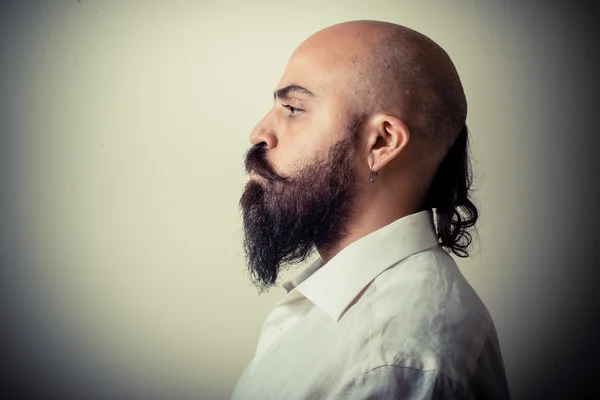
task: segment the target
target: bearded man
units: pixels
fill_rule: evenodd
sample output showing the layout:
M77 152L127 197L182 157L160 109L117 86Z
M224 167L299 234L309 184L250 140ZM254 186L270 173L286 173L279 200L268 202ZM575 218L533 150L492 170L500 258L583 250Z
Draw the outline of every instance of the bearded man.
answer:
M282 269L305 260L316 250L317 260L293 280L283 283L287 294L277 303L265 321L254 357L237 382L232 399L510 399L497 333L488 310L460 272L450 253L466 258L472 238L468 230L476 224L478 212L470 197L471 175L468 152L467 103L460 79L448 54L428 37L404 26L378 21L354 21L338 24L313 34L294 51L275 92L273 107L249 135L252 147L245 156L245 167L250 176L240 201L244 226L244 246L251 279L261 292L274 286Z

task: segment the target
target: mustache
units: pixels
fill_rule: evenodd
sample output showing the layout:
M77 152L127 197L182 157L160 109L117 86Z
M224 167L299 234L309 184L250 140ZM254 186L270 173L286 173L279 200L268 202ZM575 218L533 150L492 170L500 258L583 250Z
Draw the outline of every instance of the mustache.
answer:
M266 143L261 143L263 144L255 145L248 150L245 155L245 169L248 174L252 171L270 181L286 181L288 178L278 175L270 164L267 158L267 154Z

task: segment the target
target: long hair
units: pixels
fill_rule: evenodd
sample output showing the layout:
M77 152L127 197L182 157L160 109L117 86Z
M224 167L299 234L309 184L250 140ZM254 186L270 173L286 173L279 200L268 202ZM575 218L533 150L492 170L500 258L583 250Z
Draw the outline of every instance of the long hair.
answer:
M471 198L472 173L469 155L468 127L464 125L455 141L438 168L420 210L436 208L437 237L442 248L448 253L452 252L463 259L469 256L467 249L472 241L471 229L475 230L474 226L478 218L479 213Z

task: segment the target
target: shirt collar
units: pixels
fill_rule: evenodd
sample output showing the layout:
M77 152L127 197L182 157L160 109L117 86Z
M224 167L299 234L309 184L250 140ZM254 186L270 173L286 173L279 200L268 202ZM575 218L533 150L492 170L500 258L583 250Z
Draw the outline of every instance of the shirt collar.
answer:
M433 217L433 211L428 209L401 218L357 240L344 248L327 263L319 256L308 268L293 279L284 283L283 287L289 292L295 290L299 292L324 311L334 320L338 321L347 307L362 290L383 271L402 260L408 257L438 244Z

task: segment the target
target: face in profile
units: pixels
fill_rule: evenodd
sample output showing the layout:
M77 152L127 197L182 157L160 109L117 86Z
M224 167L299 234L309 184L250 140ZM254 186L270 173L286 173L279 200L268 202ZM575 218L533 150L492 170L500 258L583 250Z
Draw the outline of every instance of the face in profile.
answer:
M348 76L359 49L353 49L354 58L348 58L349 51L332 52L332 45L341 40L338 34L317 34L306 40L293 53L274 94L274 105L250 133L250 140L253 145L246 155L245 164L246 170L251 176L239 201L243 216L243 239L248 267L254 284L262 291L274 285L282 268L305 260L315 250L331 250L348 235L349 221L356 212L359 203L357 197L364 189L357 182L357 170L362 164L363 170L367 163L360 155L359 132L363 127L366 115L355 107L356 90L350 88ZM345 40L352 45L353 41L350 37Z
M274 285L282 266L305 260L316 247L327 248L336 244L345 236L344 226L352 213L353 200L357 192L354 164L355 137L358 124L353 120L337 135L341 138L326 151L318 154L312 159L301 162L295 172L285 177L278 175L268 161L268 150L263 142L252 147L246 154L246 170L253 173L246 186L240 201L243 217L244 245L248 267L254 284L262 291Z

